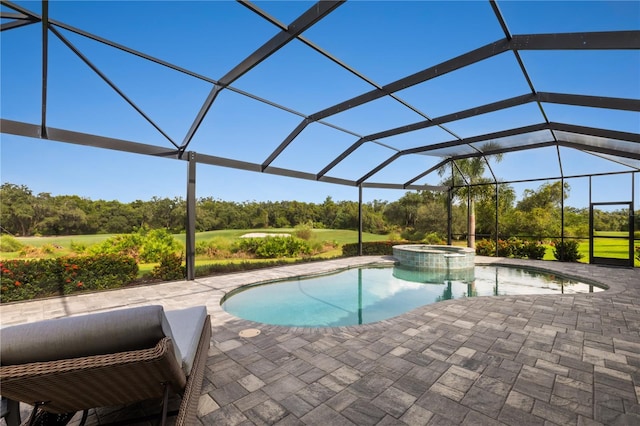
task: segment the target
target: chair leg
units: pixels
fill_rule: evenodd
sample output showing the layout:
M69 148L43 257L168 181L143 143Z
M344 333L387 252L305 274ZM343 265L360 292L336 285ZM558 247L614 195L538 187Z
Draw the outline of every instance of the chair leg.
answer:
M162 426L166 426L167 415L168 409L169 391L169 387L170 387L168 383L163 383L164 391L163 399L162 404L161 425Z
M7 426L17 426L21 424L20 407L20 402L4 398L2 398L2 415L5 419Z
M32 411L29 417L28 424L28 426L32 426L36 424L37 416L39 408L44 403L40 402L36 402Z

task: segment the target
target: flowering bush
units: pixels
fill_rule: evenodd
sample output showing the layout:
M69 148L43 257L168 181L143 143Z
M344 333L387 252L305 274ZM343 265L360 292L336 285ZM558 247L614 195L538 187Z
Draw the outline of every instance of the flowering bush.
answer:
M134 259L117 255L105 255L101 256L63 257L53 259L27 260L11 260L0 262L0 288L1 302L7 302L72 293L85 290L97 290L120 287L131 282L137 277L138 266Z
M484 239L476 241L476 254L482 256L495 256L495 241L491 240Z

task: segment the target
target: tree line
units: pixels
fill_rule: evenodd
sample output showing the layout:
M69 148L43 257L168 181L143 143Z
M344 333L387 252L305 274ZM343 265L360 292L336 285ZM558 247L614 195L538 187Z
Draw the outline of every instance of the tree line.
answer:
M185 232L186 202L182 197L167 198L153 197L147 201L138 200L126 203L115 200L93 200L75 195L63 195L53 196L48 193L35 194L27 186L4 182L0 187L0 198L2 205L0 216L2 231L17 236L131 233L140 228L165 229L175 233ZM312 224L315 228L358 229L358 203L351 201L335 201L329 196L320 204L295 201L234 202L205 197L196 200L196 231L228 229L277 228L294 227L301 224ZM386 233L390 229L384 214L387 202L377 200L363 205L363 226L367 232Z
M131 233L141 228L165 229L173 233L185 231L186 202L182 197L168 198L154 197L147 201L138 200L126 203L115 200L93 200L75 195L34 194L27 186L10 183L0 185L1 217L2 232L17 236ZM565 183L564 190L559 181L543 184L536 189L525 190L521 199L517 201L514 189L508 184L500 184L496 201L495 185L479 186L467 193L465 188L456 189L451 210L453 237L466 238L469 213L469 199L473 199L473 210L476 233L479 237L494 238L497 232L501 237L516 236L544 238L559 237L561 232L562 200L568 196L571 187ZM196 231L231 229L284 228L310 224L313 228L358 229L358 203L354 201L334 201L329 195L321 204L295 201L234 202L205 197L196 200ZM396 201L376 200L363 204L363 231L384 234L394 232L404 239L419 240L434 233L444 240L447 230L447 193L423 191L409 191ZM564 226L565 236L587 237L588 233L588 208L564 207ZM626 229L627 212L612 212L596 217L598 229ZM496 207L498 211L499 224L496 230Z

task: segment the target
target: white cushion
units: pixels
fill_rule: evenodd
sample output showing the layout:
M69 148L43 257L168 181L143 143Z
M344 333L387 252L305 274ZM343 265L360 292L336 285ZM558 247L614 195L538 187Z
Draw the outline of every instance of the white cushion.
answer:
M176 345L179 349L182 356L182 367L186 375L190 374L197 351L200 338L207 315L207 311L205 306L198 306L179 310L167 311L166 316L174 336Z

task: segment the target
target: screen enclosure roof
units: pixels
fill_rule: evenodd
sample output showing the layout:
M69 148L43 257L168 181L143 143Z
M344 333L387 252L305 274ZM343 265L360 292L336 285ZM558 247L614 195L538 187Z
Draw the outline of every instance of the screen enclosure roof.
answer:
M198 163L346 185L398 189L441 189L442 169L457 159L480 157L487 160L487 179L506 182L532 177L545 178L566 177L588 159L601 162L607 172L640 171L640 7L638 2L355 1L287 2L2 2L2 133L185 160L192 157ZM502 154L500 166L491 154Z

